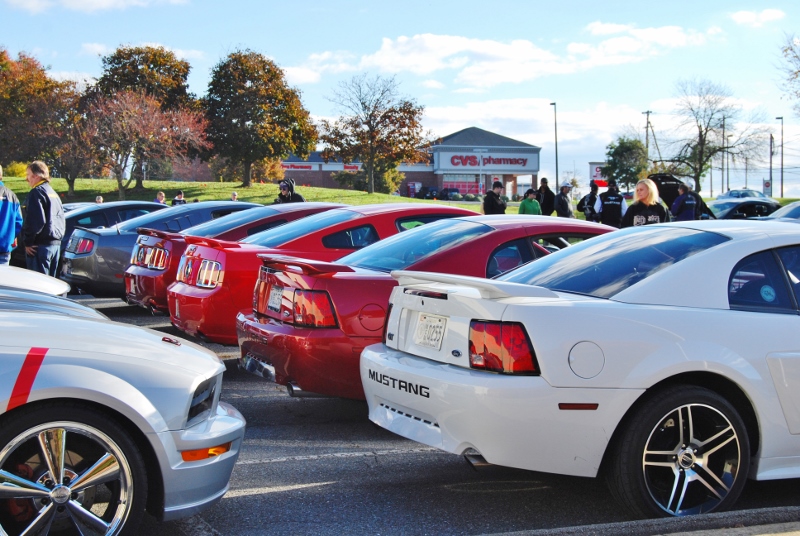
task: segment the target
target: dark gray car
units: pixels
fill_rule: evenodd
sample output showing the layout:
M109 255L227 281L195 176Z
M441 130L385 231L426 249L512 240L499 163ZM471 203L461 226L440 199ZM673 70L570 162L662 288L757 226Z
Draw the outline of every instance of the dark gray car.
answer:
M208 201L177 206L128 220L109 228L97 229L76 228L71 237L63 255L60 278L69 283L73 289L90 295L125 298L124 273L130 263L131 252L138 237L137 228L147 228L175 232L235 212L261 206L253 203L226 201Z

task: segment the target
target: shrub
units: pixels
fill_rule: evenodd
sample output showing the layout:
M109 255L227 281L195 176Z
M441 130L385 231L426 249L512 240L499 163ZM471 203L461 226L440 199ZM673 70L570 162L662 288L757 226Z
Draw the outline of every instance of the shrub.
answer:
M465 194L463 199L466 201L475 201L475 195L470 193L466 194Z
M462 199L462 198L461 194L457 193L456 193L451 196L451 200L456 201L461 201Z
M13 162L7 166L3 167L3 176L7 177L11 177L22 178L26 176L27 165L23 163L17 162Z
M482 203L484 199L484 196L479 194L475 196L475 201L481 202Z

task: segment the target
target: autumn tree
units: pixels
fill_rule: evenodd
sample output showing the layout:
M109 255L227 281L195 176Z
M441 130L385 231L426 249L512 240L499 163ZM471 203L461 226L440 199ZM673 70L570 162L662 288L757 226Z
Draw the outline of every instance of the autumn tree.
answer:
M284 170L280 159L268 159L253 162L251 169L251 177L253 181L264 181L275 182L284 178ZM222 182L243 182L242 166L230 162L228 159L219 156L215 156L209 160L212 176L219 179Z
M791 99L795 100L794 109L796 114L800 115L800 38L793 36L787 36L785 43L781 50L784 62L781 68L785 77L784 82L784 88L789 95Z
M641 140L632 137L622 136L607 146L606 159L606 165L601 168L601 175L608 179L613 179L630 190L632 185L638 182L640 174L648 168L648 160L647 149Z
M187 79L190 71L190 65L187 61L179 59L174 53L162 46L123 46L116 49L113 53L102 58L103 72L97 82L97 88L101 94L109 97L123 90L143 93L157 100L163 110L173 110L192 106L195 99L189 92Z
M125 192L133 179L124 180L124 171L129 167L132 157L141 162L159 158L168 159L178 157L193 149L197 150L209 147L205 137L205 121L200 113L183 110L162 111L158 100L144 94L123 90L110 97L101 97L93 104L89 113L89 124L95 133L95 139L104 164L110 168L117 179L120 199L125 199Z
M47 131L51 124L54 114L53 105L59 101L54 96L56 92L65 88L66 83L57 81L49 77L44 67L34 57L21 52L15 61L5 49L0 48L0 158L7 163L13 161L29 161L44 157L48 144Z
M764 121L756 114L744 120L741 107L733 98L729 90L723 86L704 80L681 81L677 84L678 102L675 113L679 119L675 138L671 144L675 153L667 160L686 170L686 177L692 180L696 191L701 190L701 178L709 171L713 158L730 155L735 159L749 158L752 162L759 159L768 135L768 130L758 124Z
M249 187L252 179L252 167L254 163L266 159L286 158L290 153L304 158L313 150L317 139L317 131L301 101L299 91L288 85L283 72L275 63L258 53L248 50L232 52L213 68L208 90L204 103L209 126L209 139L213 144L215 154L243 166L242 186Z
M346 162L362 161L367 179L368 193L375 193L376 174L396 168L402 162L414 162L427 161L429 156L424 149L429 143L420 122L425 108L399 96L396 78L370 77L364 74L342 83L330 100L339 107L341 115L335 122L323 120L321 141L326 145L323 155L326 159L337 159Z

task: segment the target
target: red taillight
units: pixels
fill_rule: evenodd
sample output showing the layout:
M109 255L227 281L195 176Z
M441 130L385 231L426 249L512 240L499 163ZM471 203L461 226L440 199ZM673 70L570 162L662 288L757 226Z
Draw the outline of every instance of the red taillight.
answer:
M334 327L337 325L333 312L333 307L329 295L326 291L317 291L296 289L294 293L294 321L296 326L315 327Z
M75 253L78 254L88 253L92 251L94 244L94 240L87 238L80 238L77 245L76 244Z
M470 325L469 351L470 367L477 369L512 374L539 374L534 352L524 327L520 323L502 322L472 321Z

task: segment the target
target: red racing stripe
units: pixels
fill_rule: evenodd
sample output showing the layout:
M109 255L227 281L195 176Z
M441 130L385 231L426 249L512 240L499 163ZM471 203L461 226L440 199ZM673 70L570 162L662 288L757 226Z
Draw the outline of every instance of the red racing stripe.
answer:
M47 348L31 348L24 361L11 394L6 411L9 411L26 403L35 379L39 371L41 365L48 350Z

